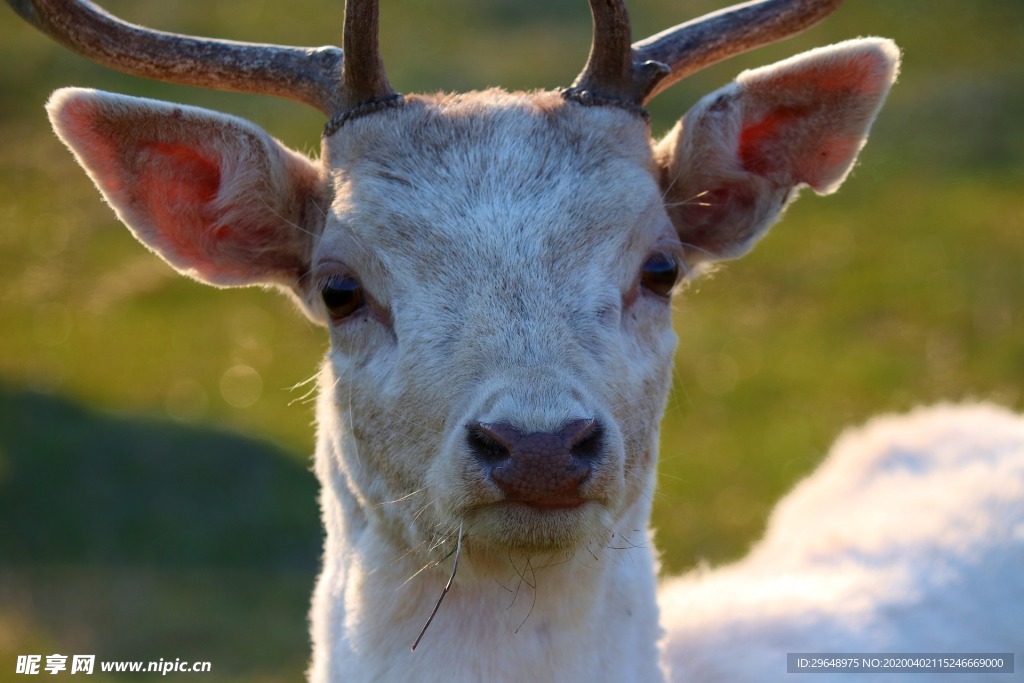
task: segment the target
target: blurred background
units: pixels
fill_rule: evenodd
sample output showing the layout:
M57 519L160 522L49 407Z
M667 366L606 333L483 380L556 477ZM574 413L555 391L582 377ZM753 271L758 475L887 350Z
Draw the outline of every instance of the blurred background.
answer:
M96 654L100 659L211 660L205 681L299 681L308 655L305 613L318 562L320 533L310 461L313 438L309 380L326 348L326 334L303 319L281 295L255 290L214 291L179 277L132 240L49 129L41 106L52 89L71 84L204 106L250 118L297 150L317 153L322 120L318 113L288 102L189 89L120 76L58 48L4 8L0 19L0 681L13 680L16 654ZM771 62L812 47L862 35L892 36L906 52L902 75L852 176L838 195L824 200L807 193L754 253L688 290L675 304L680 347L662 439L661 480L653 517L666 574L736 559L756 540L775 501L820 461L839 432L880 412L904 411L919 403L984 399L1024 409L1024 3L1020 0L859 0L804 35L712 67L660 96L651 107L655 136L664 133L698 97L728 82L742 69ZM399 91L550 88L568 84L582 66L589 44L590 18L584 0L383 0L382 47L391 81ZM253 41L313 46L340 42L341 0L109 0L103 4L121 17L159 29ZM635 0L631 4L636 39L723 5L709 0Z

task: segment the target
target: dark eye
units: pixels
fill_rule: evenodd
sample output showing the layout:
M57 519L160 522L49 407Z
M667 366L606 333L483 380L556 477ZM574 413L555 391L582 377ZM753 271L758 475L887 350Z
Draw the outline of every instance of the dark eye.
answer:
M659 253L649 257L642 267L640 279L642 286L654 294L665 297L670 295L678 280L679 274L679 265L677 260L669 254Z
M348 317L363 306L364 300L362 288L358 280L350 276L332 276L323 282L321 286L321 295L324 303L332 319L337 321Z

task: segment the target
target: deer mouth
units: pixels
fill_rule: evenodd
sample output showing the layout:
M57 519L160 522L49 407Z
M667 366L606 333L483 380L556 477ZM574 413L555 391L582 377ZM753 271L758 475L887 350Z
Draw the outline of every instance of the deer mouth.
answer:
M543 511L548 510L561 510L577 508L587 502L586 499L578 497L560 497L527 501L526 500L520 501L514 500L506 501L507 503L524 505L528 507Z
M502 500L470 509L463 516L467 528L475 539L503 553L509 550L538 551L552 551L569 550L584 546L600 536L610 523L608 507L598 500L573 496L530 500Z
M468 537L500 554L509 550L558 551L582 547L602 537L613 524L622 504L625 454L617 426L602 410L576 408L575 412L588 417L570 417L548 426L527 428L511 421L474 419L455 422L464 426L454 434L457 449L452 460L458 469L454 479L462 485L450 489L452 505L442 506L442 510L457 517L449 522L464 522ZM438 477L439 489L451 484L452 476Z

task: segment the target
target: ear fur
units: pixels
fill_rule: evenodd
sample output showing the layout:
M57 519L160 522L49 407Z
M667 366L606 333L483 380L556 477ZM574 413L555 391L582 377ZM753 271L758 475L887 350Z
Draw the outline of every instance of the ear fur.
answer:
M847 176L867 138L868 131L898 73L899 50L891 40L875 38L853 40L804 53L776 64L744 72L732 83L700 100L656 147L655 155L661 171L668 211L687 249L690 266L703 261L734 258L744 255L781 214L798 189L809 185L818 195L834 192Z
M294 153L248 121L202 109L70 87L56 91L46 105L54 130L75 155L119 217L141 241L181 272L217 287L273 283L293 288L308 270L314 224L306 217L323 186L321 168L304 156Z

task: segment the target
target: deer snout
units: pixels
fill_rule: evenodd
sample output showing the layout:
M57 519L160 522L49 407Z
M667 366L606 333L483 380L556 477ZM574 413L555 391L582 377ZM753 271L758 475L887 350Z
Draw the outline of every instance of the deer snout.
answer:
M540 432L526 433L506 423L496 422L489 423L473 422L467 425L467 442L472 453L494 483L502 490L508 501L526 503L533 506L553 508L574 507L585 501L580 495L580 485L590 476L592 464L600 458L603 451L603 429L595 419L574 419L555 432Z

